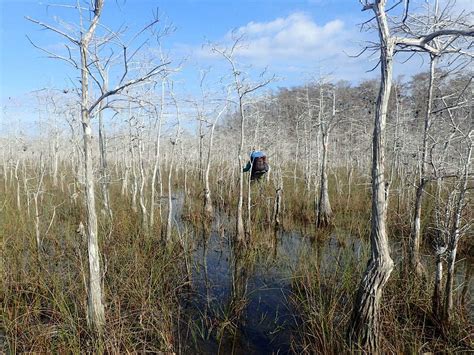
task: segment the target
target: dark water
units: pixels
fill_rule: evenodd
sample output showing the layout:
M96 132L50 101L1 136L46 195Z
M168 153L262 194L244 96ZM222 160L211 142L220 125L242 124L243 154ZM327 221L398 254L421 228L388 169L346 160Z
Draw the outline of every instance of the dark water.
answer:
M364 258L364 245L357 240L351 240L341 243L333 235L323 244L312 243L310 238L301 233L292 233L282 232L260 236L258 249L243 252L236 250L227 234L215 231L206 237L200 237L193 252L192 290L185 303L189 315L186 342L191 347L186 352L192 353L251 354L283 354L292 353L292 340L297 333L300 320L290 301L293 272L298 265L317 249L323 271L332 272L349 254L355 258Z
M193 347L196 352L203 353L269 354L290 352L291 334L297 327L298 322L288 300L291 288L291 258L285 259L277 256L285 253L282 243L275 240L275 246L270 246L268 250L237 255L238 251L234 250L229 239L213 232L207 240L199 243L193 255L194 264L192 281L193 289L193 297L190 304L197 316L195 327L200 328L200 335ZM304 245L304 241L295 237L293 254ZM207 318L206 322L199 322L199 318Z
M194 246L192 254L192 273L190 290L183 302L185 314L179 342L186 345L179 352L197 354L280 354L294 353L293 341L298 332L301 321L290 300L294 270L309 258L317 258L320 271L327 274L347 265L365 265L369 255L369 244L342 231L336 231L321 243L315 243L303 232L282 232L260 236L258 245L255 249L243 251L236 249L231 240L233 223L219 215L211 233L206 236L193 234ZM456 284L467 288L468 298L472 293L473 283L468 271L474 265L464 259L457 263ZM397 265L401 264L403 257L401 242L391 243L391 253ZM428 270L433 270L433 256L425 255L423 260ZM471 302L470 310L471 320L474 315L474 307ZM230 228L228 233L223 227Z

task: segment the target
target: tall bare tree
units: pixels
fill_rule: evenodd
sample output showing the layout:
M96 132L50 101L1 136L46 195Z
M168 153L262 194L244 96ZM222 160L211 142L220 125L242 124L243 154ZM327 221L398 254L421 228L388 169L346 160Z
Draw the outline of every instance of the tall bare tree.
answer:
M240 140L237 153L238 161L238 180L239 188L237 208L236 229L236 240L239 242L245 242L245 231L243 219L243 199L244 173L242 168L244 164L243 154L245 138L245 127L246 119L245 108L247 104L247 99L250 94L267 85L275 78L272 77L255 84L249 83L249 79L245 73L238 66L235 59L236 53L241 45L242 36L234 39L232 46L229 48L221 48L217 46L212 46L212 51L221 55L226 60L230 67L233 79L233 88L236 94L236 99L234 102L237 106L237 110L240 123Z
M83 132L84 179L85 202L87 213L87 223L86 232L88 243L89 277L88 288L88 319L90 327L98 334L102 336L105 323L105 316L103 300L102 281L98 236L97 215L96 211L93 163L93 147L92 143L93 137L91 120L97 113L99 109L103 109L109 105L102 106L105 101L120 93L126 88L148 80L162 71L163 63L151 66L144 74L132 79L128 79L129 73L128 63L136 53L127 54L127 45L122 46L123 73L117 85L112 89L100 84L93 69L92 62L98 59L90 54L95 52L91 46L95 45L95 34L104 6L104 0L96 0L86 9L78 3L75 7L79 14L80 34L72 34L40 21L27 17L32 22L59 35L68 42L66 46L68 54L65 56L53 53L32 43L37 48L45 52L53 58L66 62L76 69L80 71L80 90L81 98L80 103L81 121ZM107 35L100 42L102 47L111 43L119 34L109 30ZM96 98L91 97L91 80L99 87L99 94ZM71 45L79 52L79 60L73 57ZM147 29L157 23L158 19L154 19ZM89 12L93 15L88 19L84 12Z
M388 186L386 185L384 173L385 167L385 129L388 104L391 87L393 64L394 43L390 35L385 9L386 0L381 0L370 3L365 3L363 10L372 10L376 18L380 43L380 57L381 79L375 112L375 117L372 146L372 167L371 171L372 183L372 197L371 230L370 236L371 252L369 263L361 281L354 305L348 332L349 339L354 343L374 353L378 347L380 329L379 312L383 288L388 280L393 269L394 265L390 255L386 229L386 222L388 199Z
M389 97L392 84L393 56L396 48L403 51L409 50L427 52L434 54L440 53L439 49L432 46L432 42L439 37L448 36L474 36L474 30L454 29L435 30L425 35L399 37L393 36L390 31L386 13L386 0L363 1L363 10L372 10L376 21L380 43L378 47L380 52L381 83L376 105L372 147L373 151L372 160L372 194L371 255L368 265L358 290L348 330L349 340L372 353L377 351L380 339L380 327L379 316L382 291L389 278L394 265L390 255L386 229L386 223L388 200L388 184L385 180L384 173L385 158L384 154L385 146L385 129ZM409 12L408 1L406 3L404 21ZM454 39L448 42L450 47Z
M420 170L416 190L411 234L410 238L409 259L410 268L419 276L424 272L420 259L421 228L422 203L425 187L432 180L432 174L429 170L429 143L433 120L433 111L434 91L436 87L438 64L442 57L450 55L452 61L460 62L459 67L467 64L463 57L474 56L463 50L463 45L469 47L469 43L461 43L467 38L474 35L472 30L464 31L456 27L463 27L465 23L469 23L465 15L455 16L451 14L452 4L448 2L442 10L438 0L428 4L427 15L410 16L405 8L406 15L400 31L404 38L395 37L398 46L400 51L414 52L418 51L428 53L430 60L428 84L425 106L423 131L420 156ZM420 40L412 38L417 37L421 34L429 33L429 35L423 35Z

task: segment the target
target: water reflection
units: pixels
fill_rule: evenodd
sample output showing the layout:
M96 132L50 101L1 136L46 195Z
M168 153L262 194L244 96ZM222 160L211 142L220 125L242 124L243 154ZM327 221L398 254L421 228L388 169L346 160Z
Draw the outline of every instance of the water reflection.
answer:
M294 271L308 260L314 261L318 267L319 276L323 277L337 274L342 275L341 271L365 264L369 256L369 243L339 230L319 241L313 239L301 232L280 232L260 235L255 246L244 249L237 248L233 243L226 229L235 224L221 215L208 234L202 233L196 237L195 244L192 255L192 288L185 300L186 335L180 334L182 343L186 344L186 353L255 354L292 353L292 339L298 335L298 327L301 322L290 301ZM460 297L470 298L472 284L468 264L460 261L457 267L457 285L463 285ZM403 259L402 242L391 243L391 251L395 261L399 266ZM423 259L429 271L433 261L431 256L427 256Z

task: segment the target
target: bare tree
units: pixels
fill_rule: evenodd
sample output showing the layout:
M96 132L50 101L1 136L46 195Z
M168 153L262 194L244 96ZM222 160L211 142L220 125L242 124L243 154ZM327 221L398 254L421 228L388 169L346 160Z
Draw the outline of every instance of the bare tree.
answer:
M234 89L237 97L235 103L237 107L240 124L240 141L237 153L238 161L238 180L239 188L237 208L236 229L236 240L239 242L245 242L245 231L243 219L243 197L244 173L242 168L244 164L243 154L245 135L245 129L244 129L246 120L245 107L247 103L247 99L250 94L267 85L275 78L273 77L256 84L252 84L248 82L248 78L243 71L238 68L235 58L237 50L241 44L242 36L234 39L234 41L230 49L228 48L220 48L217 46L212 46L212 51L221 55L228 63L231 69Z
M459 41L459 36L472 36L474 31L447 30L448 26L455 27L465 22L463 17L452 18L449 10L451 5L447 4L446 8L440 10L439 1L434 1L432 9L428 9L429 16L407 16L401 31L405 38L395 38L401 51L418 51L427 52L430 58L429 79L424 119L424 126L421 146L419 179L416 188L411 237L410 236L409 262L411 269L419 276L424 272L420 260L421 224L422 200L425 188L428 182L432 181L428 163L429 143L430 132L433 124L433 104L437 66L438 62L443 56L456 54L452 61L459 61L461 66L466 65L460 59L468 53L464 52ZM419 33L425 33L431 31L434 35L429 35L418 44L411 38Z
M437 38L444 36L474 36L474 30L438 30L416 38L408 37L396 37L391 35L386 13L386 0L363 1L363 10L372 10L376 19L380 43L379 47L380 53L381 83L376 105L374 130L373 134L372 179L372 196L371 255L368 265L358 290L348 330L349 340L372 353L377 351L380 339L380 329L379 314L382 291L389 278L394 265L390 255L386 229L386 223L388 200L388 185L385 180L384 173L385 159L384 155L385 143L385 129L389 96L392 84L393 55L397 46L402 50L411 48L432 53L440 53L430 43ZM406 11L408 15L408 1Z
M317 217L316 224L318 228L327 226L331 224L332 212L329 198L327 169L328 162L329 136L331 131L339 121L336 108L336 89L332 89L332 107L329 115L325 114L324 97L324 81L320 85L320 102L319 106L318 123L320 133L322 150L321 157L320 182L319 191L319 196L317 204Z
M391 274L394 264L390 255L386 229L386 222L388 199L388 186L386 186L384 174L385 162L384 150L385 146L385 131L388 103L391 87L393 64L394 43L391 39L385 9L385 0L380 0L373 3L365 3L364 10L372 10L376 17L380 42L380 57L381 81L376 105L372 147L372 198L371 231L370 235L371 253L367 268L364 274L355 300L351 319L348 331L349 338L354 344L358 344L370 352L374 352L378 349L380 328L379 317L380 303L383 289Z
M204 211L209 218L213 215L213 210L209 178L210 169L211 165L212 152L215 128L218 121L223 114L227 111L228 107L228 101L226 98L225 103L221 109L215 115L215 117L211 124L209 135L208 151L207 156L206 166L204 174L204 182L205 186L204 191Z
M87 223L86 232L88 243L89 275L88 292L88 320L91 327L97 334L102 335L105 322L104 306L102 296L100 257L98 239L97 215L96 210L93 165L93 147L92 142L93 138L91 120L98 111L108 106L110 102L103 107L103 103L121 92L126 88L146 81L161 72L164 64L154 65L142 75L136 78L127 80L129 73L129 63L135 54L127 54L127 46L123 45L123 74L118 83L113 89L109 89L100 83L92 69L92 62L98 60L90 54L94 52L91 47L94 43L96 30L98 26L104 5L104 0L95 0L89 8L84 8L78 3L75 7L79 13L80 32L77 36L50 25L28 17L27 19L43 28L51 31L59 35L68 42L66 46L67 52L66 56L53 53L46 49L38 47L32 42L35 47L46 53L51 57L66 62L76 69L80 71L80 90L81 98L80 102L81 120L83 130L84 178L85 201L87 213ZM100 42L101 46L107 46L118 34L109 30L107 35ZM91 90L90 79L99 87L99 95L93 99L90 94ZM73 45L79 52L79 61L72 55ZM84 13L89 11L92 15L89 21ZM146 28L153 26L159 20L155 19Z
M161 81L161 91L159 108L153 105L153 110L155 117L155 123L154 125L156 130L155 134L154 147L154 161L153 166L151 183L150 212L150 229L154 226L155 218L155 210L156 180L158 176L160 183L160 195L162 191L162 182L160 164L161 153L160 149L161 139L161 133L163 122L164 108L165 102L165 86L166 80L163 78ZM161 220L161 195L160 197L160 202L158 202L159 207L159 216Z
M170 141L172 148L171 147L170 158L168 176L168 212L166 232L166 242L169 243L172 241L172 219L173 215L172 196L172 189L173 167L175 155L175 149L180 140L181 131L180 120L180 111L179 104L175 96L172 88L170 88L170 92L172 100L176 110L176 119L177 121L175 135ZM167 83L172 84L173 83Z
M465 156L463 158L464 164L462 173L459 184L458 196L456 201L453 219L453 223L451 232L449 236L447 248L448 258L448 266L443 313L442 318L446 321L448 321L453 307L453 289L454 291L455 265L457 252L459 241L464 231L468 229L470 225L464 226L466 228L461 228L461 224L462 212L465 206L466 193L468 188L469 170L470 165L472 162L473 134L472 128L465 138L467 141L467 147Z

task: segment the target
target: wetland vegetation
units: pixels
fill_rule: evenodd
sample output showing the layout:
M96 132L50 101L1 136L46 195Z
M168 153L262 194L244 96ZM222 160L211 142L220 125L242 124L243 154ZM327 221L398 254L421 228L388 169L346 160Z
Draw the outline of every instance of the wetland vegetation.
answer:
M155 18L134 36L127 37L124 28L114 31L101 23L104 1L98 0L66 8L79 14L76 27L29 18L32 23L59 36L67 44L65 56L33 44L35 48L71 65L76 75L68 89L44 88L34 93L36 117L28 129L5 107L1 143L0 180L1 289L0 342L5 353L121 353L235 354L446 353L474 351L473 260L473 77L465 51L472 50L472 13L454 17L437 6L426 13L411 13L408 0L399 15L386 19L385 0L363 2L381 42L367 46L380 55L380 78L353 83L321 75L295 87L275 87L275 76L256 73L238 61L244 38L235 36L229 46L210 43L203 48L225 68L217 74L202 69L199 88L191 99L180 92L177 74L182 68L161 46L173 31ZM429 59L429 71L392 79L393 55L411 50ZM257 180L243 170L251 151L264 150L270 169Z

